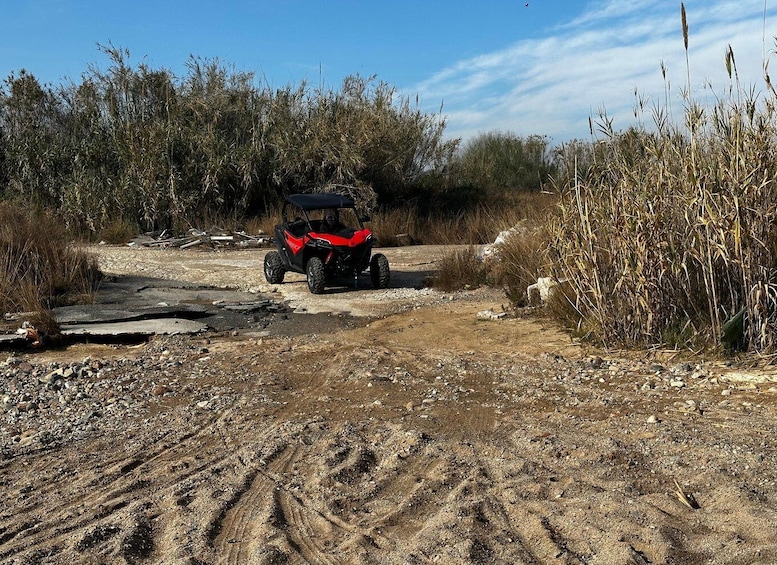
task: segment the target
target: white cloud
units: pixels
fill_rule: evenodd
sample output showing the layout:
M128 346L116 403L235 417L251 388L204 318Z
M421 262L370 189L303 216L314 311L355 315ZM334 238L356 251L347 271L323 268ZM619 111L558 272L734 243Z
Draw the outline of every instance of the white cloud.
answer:
M628 3L621 0L607 0L594 3L584 14L563 27L570 28L579 28L593 24L608 19L625 17L656 5L656 0L632 0Z
M653 103L666 104L666 85L661 74L661 61L666 65L670 105L681 108L680 90L686 86L686 63L681 29L679 3L654 0L608 0L593 4L582 16L556 29L543 39L520 41L499 51L460 61L439 72L414 88L423 100L436 109L442 99L450 136L466 138L484 131L512 131L519 135L541 134L550 136L555 142L588 137L588 116L596 117L598 108L605 108L618 130L634 124L634 89ZM762 87L762 53L774 51L777 17L763 18L763 0L714 0L710 2L692 0L685 3L690 31L689 52L692 91L695 96L705 96L704 84L711 83L717 93L722 93L730 83L724 67L724 51L730 43L734 51L742 86L756 85Z

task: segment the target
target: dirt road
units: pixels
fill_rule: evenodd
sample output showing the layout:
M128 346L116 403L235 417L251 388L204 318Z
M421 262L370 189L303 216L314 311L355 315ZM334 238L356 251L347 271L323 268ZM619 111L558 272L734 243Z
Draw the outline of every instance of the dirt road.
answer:
M777 563L777 457L774 371L663 354L620 354L585 349L549 324L531 316L479 321L477 313L489 308L499 312L503 296L488 290L443 294L422 287L441 248L387 249L394 276L391 289L339 289L318 298L308 294L302 277L271 288L262 281L260 250L216 253L96 247L104 270L273 293L300 312L263 321L262 327L192 337L171 336L132 346L80 345L61 351L14 355L0 365L2 381L0 561L4 563L354 563L377 564L479 563Z

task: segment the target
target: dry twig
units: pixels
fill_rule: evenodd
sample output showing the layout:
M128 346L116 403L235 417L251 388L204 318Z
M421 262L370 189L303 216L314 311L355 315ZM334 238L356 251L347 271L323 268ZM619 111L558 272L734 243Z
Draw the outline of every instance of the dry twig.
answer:
M674 482L676 487L675 495L680 502L692 510L696 510L700 508L700 506L693 495L693 494L684 492L680 486L677 480L675 478Z

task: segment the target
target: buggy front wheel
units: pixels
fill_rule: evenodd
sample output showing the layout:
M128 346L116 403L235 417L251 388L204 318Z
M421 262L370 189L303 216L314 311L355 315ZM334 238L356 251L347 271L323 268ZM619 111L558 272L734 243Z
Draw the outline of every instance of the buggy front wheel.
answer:
M267 282L271 284L279 284L284 281L285 271L280 254L276 251L271 251L266 254L264 260L264 272Z
M311 257L308 261L306 268L307 281L309 289L312 294L320 294L324 292L326 279L325 276L326 275L324 265L321 259L317 257Z
M382 254L375 254L370 261L370 274L373 287L380 289L387 288L390 281L390 272L389 263L386 257Z

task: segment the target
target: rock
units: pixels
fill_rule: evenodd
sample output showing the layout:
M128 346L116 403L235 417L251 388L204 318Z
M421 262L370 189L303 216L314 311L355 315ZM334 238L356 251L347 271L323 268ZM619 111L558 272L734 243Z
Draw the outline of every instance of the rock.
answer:
M18 442L18 446L21 447L25 447L33 443L35 439L34 435L30 436L24 437L23 436L19 436L20 438Z
M676 388L683 388L687 385L686 384L683 380L676 379L678 380L671 380L670 382L670 386Z
M186 334L203 332L207 327L204 323L192 320L177 318L164 318L133 321L68 325L62 327L62 336L106 336L116 338L123 337L162 334Z
M32 401L24 401L17 404L17 409L21 412L32 412L38 410L38 404Z
M477 313L477 319L482 320L490 321L494 321L499 320L507 316L506 312L495 313L493 310L489 309L488 310L484 310Z
M46 374L46 375L38 379L42 384L52 384L58 380L64 378L64 370L60 368ZM72 370L68 369L72 376Z
M171 391L170 390L170 389L162 385L156 385L151 391L152 396L162 396Z
M534 298L535 294L539 297L539 301L543 303L548 301L554 289L559 283L551 277L539 277L536 283L532 284L527 287L527 299L529 304L536 304L537 302Z
M647 422L649 424L655 424L660 422L660 420L657 416L653 415L652 415L648 417Z
M674 374L683 374L690 373L693 369L692 365L688 363L680 363L674 366L669 370Z
M602 358L598 356L596 356L588 360L587 367L591 369L600 369L603 365L604 362Z

